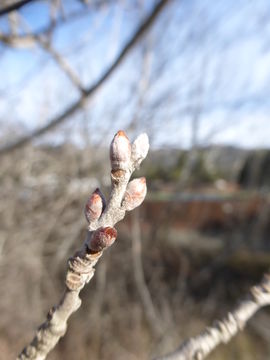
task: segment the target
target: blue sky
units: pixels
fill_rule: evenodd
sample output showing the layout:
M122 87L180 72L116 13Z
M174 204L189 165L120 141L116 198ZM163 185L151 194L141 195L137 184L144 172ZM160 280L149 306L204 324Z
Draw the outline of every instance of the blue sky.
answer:
M246 147L270 147L270 97L270 4L267 0L252 1L244 0L236 1L185 0L173 2L169 5L140 45L136 47L122 65L80 113L58 129L57 135L48 133L46 139L65 137L72 132L72 137L78 142L83 142L81 134L86 131L92 142L107 141L118 128L127 128L136 116L135 131L146 131L150 133L153 146L187 147L191 144L194 113L199 110L199 123L197 137L199 144L225 144ZM5 48L0 57L1 76L0 93L0 120L4 135L7 126L16 128L18 132L30 131L48 122L50 118L60 112L80 96L67 77L44 50L37 48ZM132 1L125 1L87 12L81 17L57 28L52 39L53 46L65 57L85 86L90 86L110 64L136 27L153 5L154 1L144 1L141 8ZM32 5L25 6L21 12L22 16L31 29L37 30L45 26L48 20L48 6L38 1ZM139 95L141 74L145 71L143 57L145 47L150 55L147 85L141 101ZM81 6L78 1L65 1L66 13L79 10ZM8 31L8 21L4 17L0 21L0 31Z

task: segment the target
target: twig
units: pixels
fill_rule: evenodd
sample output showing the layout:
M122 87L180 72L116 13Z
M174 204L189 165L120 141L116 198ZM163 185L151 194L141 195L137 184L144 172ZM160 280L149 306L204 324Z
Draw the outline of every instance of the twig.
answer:
M36 1L37 0L23 0L11 4L1 9L0 10L0 16L5 15L13 11L18 10L25 5L29 4L28 3Z
M228 313L224 319L215 322L212 326L207 328L199 335L184 342L179 349L172 353L156 359L157 360L202 360L221 343L227 343L240 331L244 328L248 320L260 309L265 306L270 305L270 274L266 274L260 284L251 288L249 293L246 299L240 302L239 306L233 311Z
M87 88L78 100L67 108L61 115L57 116L49 121L46 125L41 127L37 129L33 132L12 143L0 148L0 155L19 148L27 144L36 137L40 136L64 122L68 117L72 115L79 109L83 106L85 100L89 98L97 92L107 79L118 67L123 61L141 37L151 26L161 11L164 7L170 0L161 0L154 8L150 14L137 29L132 37L126 44L109 68L108 68L98 80L98 81L91 86Z
M60 55L43 36L36 36L35 38L37 42L44 50L48 52L63 71L68 77L75 87L83 94L85 93L85 90L84 90L79 77L74 71L65 58Z
M147 134L140 135L131 146L130 142L123 131L119 131L115 136L112 142L110 154L112 167L111 176L112 187L110 199L106 207L105 201L101 193L98 189L92 194L86 205L85 211L87 220L89 221L89 231L85 241L82 247L68 262L68 267L66 277L66 289L59 303L50 310L47 316L47 320L40 326L32 342L22 351L16 360L43 360L65 333L67 328L67 321L72 313L76 311L81 305L79 294L83 287L90 281L94 274L94 266L102 255L103 251L109 247L115 240L117 233L113 226L119 221L123 219L126 211L129 211L140 205L146 194L146 184L144 178L133 180L129 182L130 177L134 170L139 167L142 160L146 157L149 146Z
M0 41L9 46L14 47L25 48L35 46L35 36L48 36L55 30L59 27L69 22L70 23L88 15L92 8L88 8L81 10L77 10L72 12L67 16L63 15L54 22L52 23L51 21L45 26L37 30L33 33L29 34L30 33L21 33L15 36L10 34L0 33Z
M81 93L85 92L78 76L63 56L54 49L50 42L49 37L38 35L31 34L31 30L27 22L17 13L13 13L8 16L12 17L10 21L16 33L18 27L18 23L20 23L24 31L30 36L32 36L36 44L49 53L54 60L60 68L67 76L73 84Z

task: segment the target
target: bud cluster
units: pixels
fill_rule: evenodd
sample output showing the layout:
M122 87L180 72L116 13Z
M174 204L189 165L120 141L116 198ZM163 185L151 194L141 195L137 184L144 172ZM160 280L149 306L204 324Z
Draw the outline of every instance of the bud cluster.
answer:
M149 147L148 138L146 134L142 134L136 139L132 145L124 131L120 130L115 135L111 143L110 150L110 156L112 171L112 181L116 184L124 177L125 179L125 173L129 177L132 170L140 165L141 161L146 157ZM131 181L128 183L122 202L122 209L130 211L139 206L143 201L146 195L147 190L146 183L146 179L143 177ZM92 233L91 237L87 243L89 248L92 252L100 252L109 246L115 241L117 234L116 230L112 227L101 227ZM104 197L100 190L96 189L89 198L85 206L85 214L86 218L89 223L99 220L104 210L106 205ZM99 224L95 223L94 228Z

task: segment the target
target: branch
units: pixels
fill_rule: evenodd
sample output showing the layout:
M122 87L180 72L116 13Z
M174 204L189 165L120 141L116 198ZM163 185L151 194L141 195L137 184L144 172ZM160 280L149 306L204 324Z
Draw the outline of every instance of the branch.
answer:
M134 275L135 281L142 303L146 316L146 318L153 332L157 337L161 337L163 334L162 326L160 318L157 313L153 303L151 295L146 283L144 273L142 261L141 246L141 230L139 220L139 215L137 211L132 213L131 226L132 248L132 258L134 271Z
M21 0L23 1L19 1L12 4L8 5L0 10L0 16L6 15L7 14L13 11L18 10L25 5L31 2L37 1L35 0Z
M112 168L111 175L111 194L109 202L106 207L105 199L98 189L92 194L87 203L85 209L85 214L89 224L87 237L82 247L68 262L68 267L66 277L66 288L62 298L59 303L50 310L47 316L47 320L40 326L32 342L22 351L16 360L41 360L45 359L47 355L55 346L61 337L65 334L67 327L67 321L72 313L76 311L81 305L79 294L83 287L90 281L94 274L94 267L106 248L112 245L116 238L117 233L113 226L125 217L125 211L129 211L140 205L144 199L146 194L146 184L144 178L136 179L129 182L130 177L134 170L139 167L142 160L146 157L149 146L147 134L140 135L131 146L130 142L123 131L119 131L115 136L111 144L111 148L110 155Z
M48 39L44 36L40 35L32 35L30 32L30 28L27 22L17 13L11 13L10 15L16 15L16 17L10 21L13 25L15 31L12 33L16 33L18 27L18 23L20 23L24 31L34 38L34 44L40 46L44 50L48 52L61 69L67 76L73 85L82 93L84 93L84 90L79 78L67 61L51 46L49 38Z
M197 336L186 341L181 345L179 349L172 353L156 359L157 360L202 360L221 343L228 343L238 332L244 328L248 320L261 308L270 304L270 274L266 274L260 284L251 288L249 293L245 300L241 301L238 307L233 311L228 313L226 317L220 321L216 321L212 326L207 328Z
M67 15L63 15L55 21L50 21L47 25L42 27L31 34L27 33L26 35L25 33L16 35L12 34L8 34L0 33L0 41L7 45L12 47L25 48L31 47L35 46L35 36L48 36L58 27L67 23L68 22L70 23L79 19L80 18L88 15L88 13L92 11L93 4L91 4L91 7L87 7L82 10L77 10L72 12Z
M19 148L25 145L35 138L45 133L54 128L65 121L68 117L72 115L83 105L84 101L94 95L109 77L118 67L123 61L141 37L151 26L154 22L158 15L164 7L170 0L161 0L155 7L151 13L146 19L139 27L132 37L127 43L121 51L115 60L111 65L95 83L84 91L84 92L78 100L67 108L62 114L52 119L49 123L44 126L37 129L31 134L25 136L15 142L0 148L0 155L1 155Z
M67 61L50 45L49 41L48 41L41 36L36 36L35 38L39 45L50 54L55 61L62 70L67 76L76 88L82 93L86 92L83 88L82 84L81 84L79 76L75 73Z

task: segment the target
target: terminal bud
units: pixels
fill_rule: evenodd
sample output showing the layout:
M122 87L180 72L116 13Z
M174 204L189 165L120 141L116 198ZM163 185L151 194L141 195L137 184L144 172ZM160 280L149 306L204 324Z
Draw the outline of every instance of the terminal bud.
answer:
M129 140L127 136L124 131L120 130L115 135L111 143L110 150L110 154L111 166L113 171L120 170L126 170L129 168L131 155L131 145Z

